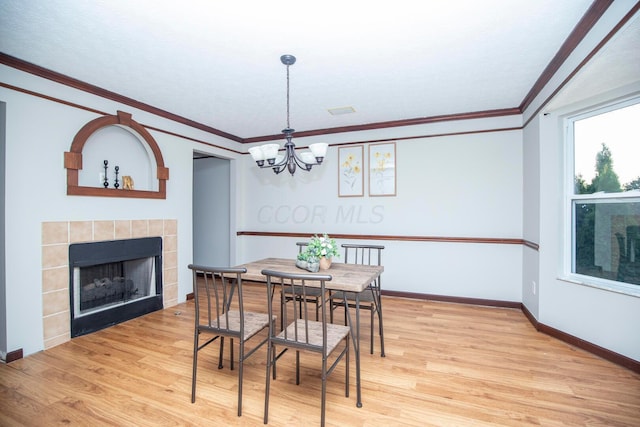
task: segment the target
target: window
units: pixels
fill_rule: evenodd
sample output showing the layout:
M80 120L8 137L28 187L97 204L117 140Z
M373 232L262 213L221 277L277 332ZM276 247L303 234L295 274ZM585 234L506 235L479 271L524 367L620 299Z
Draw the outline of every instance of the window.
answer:
M569 159L573 162L567 169L567 203L570 214L571 248L570 272L586 283L605 286L619 290L632 289L635 293L640 287L640 98L637 98L569 118L567 127Z

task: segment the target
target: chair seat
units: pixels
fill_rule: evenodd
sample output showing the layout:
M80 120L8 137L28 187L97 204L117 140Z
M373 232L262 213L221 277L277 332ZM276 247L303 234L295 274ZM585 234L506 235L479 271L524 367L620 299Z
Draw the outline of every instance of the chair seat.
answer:
M308 321L307 325L309 335L307 343L307 336L305 328L305 320L300 319L290 324L286 329L286 341L290 344L292 340L303 346L309 345L322 347L323 333L323 325L321 321ZM349 326L327 323L327 355L331 353L350 332ZM276 335L278 339L285 340L285 330ZM296 335L296 326L297 328L297 340L295 339Z
M331 298L339 301L334 301L334 304L340 304L343 300L344 295L348 301L355 301L356 296L356 292L345 292L339 291L332 293ZM366 289L360 293L359 297L360 302L374 302L373 294L370 289Z
M244 336L245 340L253 336L269 325L269 315L262 313L248 312L244 311ZM204 328L214 330L221 329L225 329L239 334L240 330L240 313L236 310L230 310L227 314L223 314L216 319L212 319L212 322ZM274 314L273 319L275 320L276 316ZM227 319L228 317L229 324L227 325Z

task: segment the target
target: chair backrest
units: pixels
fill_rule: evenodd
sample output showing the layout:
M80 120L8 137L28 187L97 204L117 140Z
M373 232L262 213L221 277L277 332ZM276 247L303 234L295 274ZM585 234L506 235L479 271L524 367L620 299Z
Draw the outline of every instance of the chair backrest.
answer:
M272 298L274 292L293 296L294 298L307 299L308 288L320 288L323 295L326 289L325 282L332 280L332 276L324 274L294 274L265 269L261 273L266 276L268 301L268 313L271 318L275 312L273 306L275 300L282 302L280 298ZM323 332L322 349L326 351L327 345L326 334L326 304L322 304L320 320L316 321L315 311L309 313L308 304L291 304L294 313L288 313L288 309L282 310L282 324L284 328L283 335L274 341L279 341L286 345L291 345L304 348L319 350L319 346L310 343L313 336L309 334L309 326L311 322L317 323L322 321Z
M244 316L242 283L241 274L246 273L246 268L211 267L191 264L187 267L193 271L193 288L195 303L195 325L201 327L230 332L239 332L243 337L244 325ZM237 310L239 314L239 326L229 319L229 310Z
M371 265L381 265L381 260L382 250L386 247L379 245L371 245L349 244L343 244L341 245L344 249L344 263Z
M304 250L305 250L308 245L308 242L296 242L296 244L298 247L298 253L300 253Z

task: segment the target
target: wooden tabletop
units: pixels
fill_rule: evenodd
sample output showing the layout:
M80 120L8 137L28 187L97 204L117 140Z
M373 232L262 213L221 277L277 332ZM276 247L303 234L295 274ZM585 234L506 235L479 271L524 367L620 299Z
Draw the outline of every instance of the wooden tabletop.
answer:
M328 274L332 276L332 280L325 283L327 289L344 291L361 292L374 280L381 275L384 270L384 266L336 263L334 262L328 270L323 270L318 274ZM236 266L248 269L246 273L242 275L243 280L265 282L266 278L261 272L266 269L295 274L314 274L302 269L295 267L295 259L269 258ZM312 286L311 281L308 285Z

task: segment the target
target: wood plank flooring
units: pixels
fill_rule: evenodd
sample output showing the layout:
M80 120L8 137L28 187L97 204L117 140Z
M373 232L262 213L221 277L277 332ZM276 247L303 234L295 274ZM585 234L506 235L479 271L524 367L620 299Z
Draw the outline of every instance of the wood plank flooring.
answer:
M377 335L374 355L369 354L369 312L362 314L362 408L356 408L355 363L351 364L351 397L344 397L344 363L329 377L326 422L330 426L640 426L640 375L536 331L519 310L384 297L386 358L380 358ZM257 426L263 423L266 348L260 349L245 365L243 416L236 417L237 371L217 370L217 344L200 353L196 404L190 403L192 354L193 302L187 302L71 341L0 367L0 425L5 426ZM269 426L318 425L320 421L320 380L316 355L302 355L302 385L295 386L295 355L285 355L278 365L278 379L272 383ZM245 297L253 310L264 310L265 291L263 285L245 285Z

